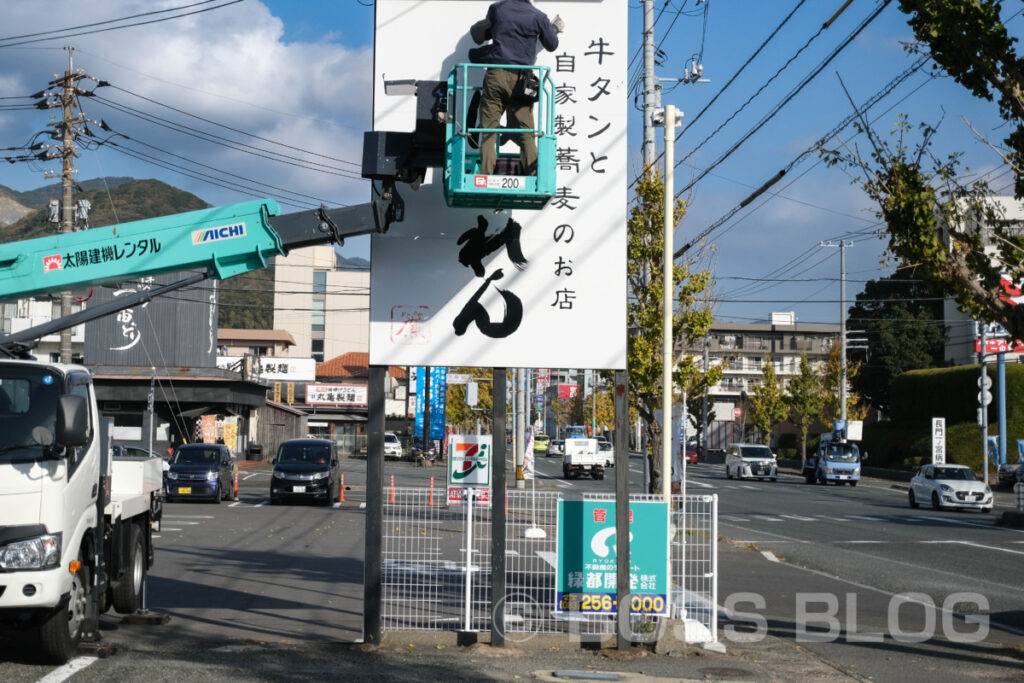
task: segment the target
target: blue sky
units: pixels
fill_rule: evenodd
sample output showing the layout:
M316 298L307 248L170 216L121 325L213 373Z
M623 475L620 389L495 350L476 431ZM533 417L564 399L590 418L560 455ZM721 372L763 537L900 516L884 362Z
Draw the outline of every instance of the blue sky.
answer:
M288 210L299 210L321 201L333 204L365 202L368 186L356 178L361 132L369 127L373 21L371 0L247 0L176 20L72 38L76 66L117 86L99 91L106 101L82 100L87 114L132 139L136 152L163 160L165 168L127 156L125 148L84 150L78 163L81 179L113 174L156 178L195 193L214 205L242 201L254 195L277 197ZM719 159L786 97L880 5L876 0L856 0L824 31L820 26L843 4L841 0L769 2L761 0L657 0L655 38L663 53L656 75L664 81L663 102L681 109L684 124L676 148L676 186L679 190ZM841 171L827 168L811 153L765 195L714 230L696 262L714 272L717 317L738 321L764 321L772 311L795 311L800 323L839 322L838 250L817 247L820 241L847 239L848 298L852 298L867 280L891 273L870 204ZM689 209L675 236L677 245L688 241L734 209L747 195L792 162L852 111L839 78L858 104L872 96L914 62L901 45L911 37L905 18L892 3L759 130L688 191ZM969 131L961 116L995 142L1005 137L993 105L976 101L948 78L932 76L927 64L893 89L869 113L884 132L902 111L916 122L941 123L940 151L962 150L972 171L988 174L997 190L1009 185L1010 177L993 152ZM14 46L0 39L0 98L33 94L66 65L65 40ZM3 36L22 35L75 24L52 17L82 17L74 0L39 0L6 6ZM292 157L277 162L174 132L141 117L142 112ZM0 147L19 145L47 124L49 112L0 110ZM86 23L191 4L185 0L112 0L94 8ZM1 164L0 184L22 191L46 184L41 171L56 165ZM640 49L642 17L640 3L629 0L631 58ZM632 174L640 169L641 112L631 107ZM260 136L265 142L192 119L139 96ZM676 84L690 59L701 62L707 83ZM722 88L791 11L792 17L726 90ZM368 256L368 239L354 239L342 249L346 255ZM1024 32L1024 17L1016 15L1007 24L1013 36ZM168 162L188 167L191 177L166 167ZM410 77L416 77L416 53L410 49ZM839 135L860 145L849 126ZM1019 10L1015 3L1007 3L1006 17ZM741 110L741 105L763 87L763 91Z

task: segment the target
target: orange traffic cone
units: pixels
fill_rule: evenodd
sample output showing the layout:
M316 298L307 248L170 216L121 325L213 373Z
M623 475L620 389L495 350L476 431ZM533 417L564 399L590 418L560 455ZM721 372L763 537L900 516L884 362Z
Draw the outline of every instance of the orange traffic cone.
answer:
M430 487L429 492L428 505L433 505L434 491L434 478L433 474L430 478Z
M345 490L344 477L345 477L344 473L340 473L340 483L339 502L345 502Z
M234 473L233 492L233 500L238 501L238 474L237 469Z
M394 480L394 476L392 473L390 476L390 488L389 503L395 503Z

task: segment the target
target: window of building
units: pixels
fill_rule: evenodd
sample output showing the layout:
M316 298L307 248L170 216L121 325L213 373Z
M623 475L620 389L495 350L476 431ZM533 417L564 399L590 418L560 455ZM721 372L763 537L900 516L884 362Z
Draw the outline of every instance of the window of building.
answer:
M269 355L268 347L264 346L249 346L249 353L256 356L265 356Z
M315 332L323 332L325 329L325 300L314 299L312 303L312 316L311 329Z
M736 335L721 335L719 338L719 343L722 349L738 349L740 344L742 344L742 338Z
M313 294L326 294L327 271L318 270L313 272Z
M324 339L311 339L311 356L316 362L321 363L324 361Z

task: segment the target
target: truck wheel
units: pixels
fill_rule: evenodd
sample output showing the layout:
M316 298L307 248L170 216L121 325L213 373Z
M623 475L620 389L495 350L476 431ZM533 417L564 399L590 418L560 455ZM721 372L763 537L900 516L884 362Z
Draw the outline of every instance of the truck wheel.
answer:
M813 474L809 473L804 475L805 481L805 483L809 485L815 483L815 479Z
M817 474L817 482L820 486L821 485L827 486L828 483L826 478L821 473Z
M849 484L849 486L854 487L856 486L858 482L854 480L852 480L848 482Z
M142 535L137 525L132 524L130 533L129 551L124 573L117 586L113 588L112 600L115 611L122 614L131 614L142 607L142 590L146 572L146 561Z
M69 601L65 607L53 611L39 627L38 632L42 656L47 662L55 664L64 664L71 658L81 639L86 612L88 587L90 584L88 567L81 553L77 556L82 567L73 575Z

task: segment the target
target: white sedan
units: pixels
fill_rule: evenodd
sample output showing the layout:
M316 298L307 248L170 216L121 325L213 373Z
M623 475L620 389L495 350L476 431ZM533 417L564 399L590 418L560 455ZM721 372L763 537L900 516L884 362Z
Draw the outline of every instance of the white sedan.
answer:
M991 512L993 504L993 495L990 487L983 482L978 480L973 470L967 466L951 464L940 465L930 464L922 466L910 482L908 494L910 508L916 508L923 503L929 503L936 511L943 508L978 509L985 513Z

